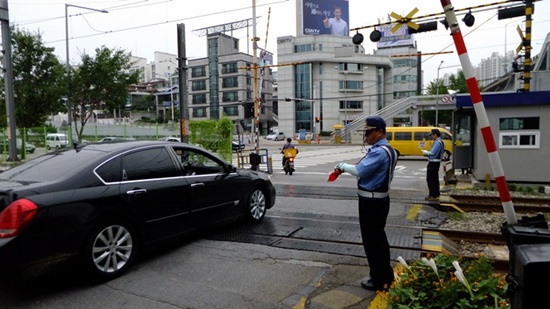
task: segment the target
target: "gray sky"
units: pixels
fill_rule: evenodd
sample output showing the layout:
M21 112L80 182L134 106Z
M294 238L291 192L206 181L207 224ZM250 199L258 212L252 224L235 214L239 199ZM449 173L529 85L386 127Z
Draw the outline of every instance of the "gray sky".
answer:
M191 30L252 18L252 0L147 0L103 0L95 1L73 0L69 4L91 8L109 10L107 14L74 7L68 7L70 59L72 63L78 61L81 53L94 54L94 49L103 45L109 48L123 49L135 56L143 57L151 61L155 51L177 54L177 23L184 23L186 27L187 54L189 58L206 56L206 38L195 35ZM481 60L490 57L493 51L503 55L506 50L515 50L521 40L515 28L518 24L524 29L524 17L498 21L495 6L474 14L476 18L475 25L470 28L460 25L472 65L478 65ZM55 48L55 53L65 63L65 3L52 0L9 0L10 22L28 30L40 32L46 45ZM296 6L294 0L256 0L256 15L260 17L257 22L256 33L260 39L259 46L275 53L276 64L276 37L296 34ZM442 12L440 0L424 0L418 1L402 0L380 1L350 0L350 17L348 23L351 29L387 21L388 15L392 12L405 16L416 7L420 10L413 16L420 16ZM423 68L425 85L436 78L437 68L443 59L439 77L447 73L455 73L460 63L450 34L441 24L438 30L416 35L418 49L425 53L450 51L454 53L423 57ZM535 1L532 31L532 56L538 54L546 36L550 31L550 16L544 13L550 12L550 0ZM248 46L253 28L234 31L233 35L241 40L241 52L252 52L252 48ZM456 9L493 3L494 0L455 0L451 2ZM364 48L370 54L377 46L368 40L372 28L359 31L365 36Z

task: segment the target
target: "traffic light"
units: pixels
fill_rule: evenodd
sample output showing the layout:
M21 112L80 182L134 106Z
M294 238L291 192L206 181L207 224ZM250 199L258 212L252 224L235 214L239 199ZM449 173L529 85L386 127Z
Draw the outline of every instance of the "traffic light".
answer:
M428 22L420 24L418 24L418 29L411 28L409 25L408 29L409 34L411 34L425 32L438 30L437 29L437 21L432 21L434 22Z
M315 117L315 122L318 123L320 122L320 117Z
M517 17L525 15L526 11L526 6L519 6L515 7L503 9L498 10L497 15L499 20Z

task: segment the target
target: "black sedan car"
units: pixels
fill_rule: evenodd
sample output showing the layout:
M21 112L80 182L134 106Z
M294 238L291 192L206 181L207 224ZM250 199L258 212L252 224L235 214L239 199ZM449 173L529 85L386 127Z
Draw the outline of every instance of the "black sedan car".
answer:
M264 218L266 210L274 206L276 191L267 175L249 170L239 170L202 148L180 143L135 141L123 143L80 144L74 148L46 154L0 173L0 274L7 272L15 273L20 278L36 275L39 270L51 269L53 265L63 265L70 260L79 262L78 266L97 279L109 280L123 274L135 260L136 254L153 246L204 229L235 221L259 222Z

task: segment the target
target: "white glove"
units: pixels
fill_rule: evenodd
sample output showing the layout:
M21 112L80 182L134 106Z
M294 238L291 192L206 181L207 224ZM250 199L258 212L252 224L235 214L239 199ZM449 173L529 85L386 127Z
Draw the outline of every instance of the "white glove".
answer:
M428 155L429 153L429 151L423 149L421 150L424 155Z
M346 172L354 176L358 176L359 174L357 170L355 165L349 164L342 162L337 165L337 168L341 170L342 172Z

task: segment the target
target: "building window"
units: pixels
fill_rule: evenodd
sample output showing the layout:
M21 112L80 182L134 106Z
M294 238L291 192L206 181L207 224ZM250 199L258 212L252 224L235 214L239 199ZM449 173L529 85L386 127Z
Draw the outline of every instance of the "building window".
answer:
M206 81L204 80L200 80L202 81L192 81L192 91L195 91L206 90Z
M365 67L363 64L357 63L339 63L338 68L339 71L345 71L353 73L362 73Z
M398 75L393 77L393 82L396 83L416 83L417 80L416 75Z
M362 90L363 88L363 82L361 81L352 81L348 80L346 81L339 81L339 89L342 90Z
M207 117L206 110L206 108L193 108L193 117L199 118L202 117Z
M232 73L237 73L238 71L237 63L236 62L232 63L222 64L222 72L223 74Z
M206 69L203 65L203 67L196 67L191 69L191 77L202 77L206 76Z
M512 118L500 118L499 129L502 130L536 130L540 129L539 125L540 119L539 117L514 117Z
M233 77L229 78L223 78L222 83L222 88L229 88L238 87L238 78L236 77Z
M499 135L499 142L500 148L507 149L536 149L540 148L540 132L528 131L521 132L501 132Z
M297 53L305 52L309 52L313 50L313 45L311 44L304 44L300 45L295 45L294 48L294 52Z
M228 116L237 116L239 115L238 106L229 106L227 107L223 107L223 112Z
M363 108L363 101L353 101L351 100L347 101L343 100L345 101L339 101L340 110L341 109L346 109L346 105L347 107L347 109L360 110L364 109Z
M224 92L222 98L222 102L233 102L238 101L238 92Z
M197 95L192 95L192 104L202 104L207 103L206 100L206 94L195 94Z
M540 148L540 117L513 117L511 118L501 118L499 124L500 133L499 134L499 142L500 148L507 149L535 149Z

